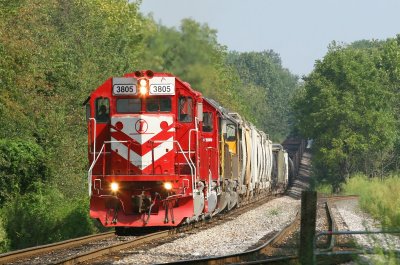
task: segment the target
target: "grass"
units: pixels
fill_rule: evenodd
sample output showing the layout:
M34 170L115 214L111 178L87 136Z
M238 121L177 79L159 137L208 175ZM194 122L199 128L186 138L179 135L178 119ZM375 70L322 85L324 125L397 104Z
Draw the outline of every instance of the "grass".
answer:
M385 228L400 228L400 176L394 176L388 177L382 180L377 178L370 179L362 175L355 175L349 179L349 181L343 186L345 194L356 194L360 196L360 204L361 208L372 215L376 219L380 221Z
M315 188L317 192L322 194L325 195L331 195L333 194L332 189L332 185L327 183L318 183Z
M343 186L345 195L356 194L360 196L359 202L362 209L372 215L376 219L380 221L385 229L399 230L400 226L400 176L393 176L385 178L382 180L378 178L369 178L363 175L355 175ZM356 264L374 264L381 265L386 264L390 265L399 264L400 261L397 255L393 252L385 253L381 250L377 249L376 254L371 256L365 260L361 257L357 260Z
M272 209L270 212L271 215L274 216L278 215L279 214L279 210L277 209Z

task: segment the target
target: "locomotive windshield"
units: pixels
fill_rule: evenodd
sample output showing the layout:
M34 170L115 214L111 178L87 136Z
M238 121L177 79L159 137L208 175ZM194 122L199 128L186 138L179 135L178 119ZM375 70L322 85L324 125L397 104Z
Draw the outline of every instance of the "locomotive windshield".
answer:
M136 98L134 99L117 99L116 105L117 107L117 112L120 113L139 113L141 110L141 99Z
M151 112L170 112L171 110L171 99L169 98L148 98L146 101L146 111Z

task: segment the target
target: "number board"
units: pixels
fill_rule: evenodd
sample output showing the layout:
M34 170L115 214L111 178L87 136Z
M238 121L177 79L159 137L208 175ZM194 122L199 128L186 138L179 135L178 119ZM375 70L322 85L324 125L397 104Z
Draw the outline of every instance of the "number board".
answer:
M137 93L136 79L134 78L125 78L121 77L123 78L113 78L113 95L117 96L132 95L136 95Z
M149 94L152 95L175 95L175 77L153 77L150 81L150 89Z

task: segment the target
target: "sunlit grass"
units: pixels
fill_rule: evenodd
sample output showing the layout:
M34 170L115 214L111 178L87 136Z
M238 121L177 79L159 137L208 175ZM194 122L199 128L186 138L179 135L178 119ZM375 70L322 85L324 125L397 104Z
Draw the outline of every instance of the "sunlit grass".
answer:
M356 194L361 196L359 200L361 208L372 215L376 219L380 221L384 227L391 228L400 228L400 176L392 176L382 180L377 178L368 178L362 175L355 175L349 179L349 180L344 186L344 194Z
M317 192L322 194L325 195L331 195L333 194L332 189L332 185L327 183L318 183L315 188Z

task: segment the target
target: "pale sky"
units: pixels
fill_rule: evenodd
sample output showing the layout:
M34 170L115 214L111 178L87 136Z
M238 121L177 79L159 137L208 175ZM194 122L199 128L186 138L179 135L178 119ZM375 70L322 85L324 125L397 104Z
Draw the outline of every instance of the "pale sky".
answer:
M259 51L271 49L280 54L283 65L293 73L299 75L309 74L313 68L315 60L320 59L324 56L331 41L350 43L357 40L366 39L384 39L396 36L400 31L400 0L273 0L175 0L142 0L141 11L145 14L152 13L156 21L168 26L179 27L182 18L191 18L201 23L206 23L212 28L218 30L218 42L227 46L229 50L234 50L242 52Z

